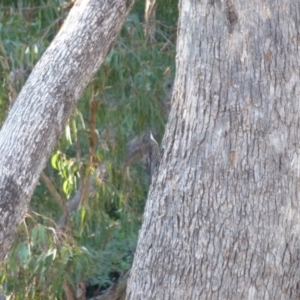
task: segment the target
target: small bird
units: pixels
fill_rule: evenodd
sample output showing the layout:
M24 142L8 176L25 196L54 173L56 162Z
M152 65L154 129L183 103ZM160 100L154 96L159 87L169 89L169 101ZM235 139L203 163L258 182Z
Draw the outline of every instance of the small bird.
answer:
M147 148L147 155L146 162L147 170L151 179L154 173L158 167L160 162L161 156L161 152L160 147L158 143L153 136L151 130L144 135L143 139L143 143L146 144Z

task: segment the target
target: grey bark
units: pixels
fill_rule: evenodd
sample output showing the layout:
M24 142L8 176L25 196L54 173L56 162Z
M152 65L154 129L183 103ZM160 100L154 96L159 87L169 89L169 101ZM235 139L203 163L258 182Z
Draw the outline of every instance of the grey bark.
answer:
M11 110L2 128L0 135L0 258L1 261L7 252L17 227L22 220L27 210L27 206L38 180L39 176L57 141L72 110L89 82L112 47L130 9L134 0L82 0L76 2L62 28L32 72Z
M300 104L299 42L300 32L300 4L299 0L233 1L217 0L213 1L181 0L179 6L180 12L177 49L177 69L170 116L163 142L164 154L158 171L152 182L145 210L143 224L127 290L127 299L193 300L198 299L299 299L300 295L300 159Z

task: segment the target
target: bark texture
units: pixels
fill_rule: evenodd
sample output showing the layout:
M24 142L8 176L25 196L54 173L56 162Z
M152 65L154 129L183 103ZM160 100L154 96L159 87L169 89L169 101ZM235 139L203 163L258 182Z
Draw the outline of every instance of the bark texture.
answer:
M0 135L0 257L1 261L7 252L16 229L23 218L40 174L56 143L72 110L89 82L112 47L130 9L134 0L80 0L76 2L62 28L32 72L11 110L2 128Z
M127 300L170 299L299 299L300 295L300 150L300 113L299 57L300 37L300 2L296 0L237 1L223 0L200 1L196 0L181 0L177 50L177 69L170 116L163 143L164 153L159 170L152 180L136 254L127 289Z

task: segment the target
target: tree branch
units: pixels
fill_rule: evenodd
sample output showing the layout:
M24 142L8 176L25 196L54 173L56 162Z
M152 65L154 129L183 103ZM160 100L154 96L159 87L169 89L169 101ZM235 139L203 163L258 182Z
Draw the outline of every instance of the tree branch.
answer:
M94 161L96 161L95 154L96 147L97 143L96 126L96 118L97 112L98 102L96 99L96 92L94 89L90 100L90 110L89 131L89 138L90 146L89 150L88 163L83 181L82 187L81 190L81 194L79 203L81 203L87 199L89 194L90 186L90 180L92 171L94 168Z

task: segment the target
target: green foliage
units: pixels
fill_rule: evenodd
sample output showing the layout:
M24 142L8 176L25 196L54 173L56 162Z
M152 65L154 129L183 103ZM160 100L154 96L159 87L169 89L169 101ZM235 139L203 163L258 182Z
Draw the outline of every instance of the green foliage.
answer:
M77 188L77 178L75 175L76 173L79 169L80 165L75 163L77 161L73 158L68 158L66 154L59 151L58 151L52 156L51 160L51 164L53 168L53 169L58 171L58 175L63 179L62 190L68 199L72 191L73 190ZM69 128L70 128L68 124L65 131L69 133L67 134L66 135L66 140L68 141L72 140L69 138L71 137L70 130L67 130Z
M130 168L130 179L124 175L123 167L126 154L126 144L137 135L150 128L154 128L161 139L167 118L166 111L165 95L174 76L174 65L177 13L177 1L165 0L158 0L156 43L152 46L146 43L143 30L144 0L136 3L123 28L117 43L90 84L66 125L65 131L50 159L45 171L53 186L61 198L61 204L55 197L50 188L41 180L33 196L28 214L18 233L8 257L6 264L2 266L0 279L4 292L14 299L64 299L64 285L68 283L76 292L76 284L81 281L103 290L129 269L132 261L144 206L148 190L148 179L142 164L138 163ZM4 120L12 92L18 93L34 65L51 42L67 13L65 4L60 1L25 0L8 2L0 5L0 68L3 81L0 88L0 125ZM94 187L93 193L87 192L81 200L79 208L71 213L63 227L58 221L63 214L62 207L85 185ZM106 174L100 179L94 179L95 170L102 165ZM95 131L92 126L91 116L95 116ZM93 148L93 135L96 140L96 149ZM97 110L92 108L92 103L97 103Z
M65 15L64 10L60 6L60 0L37 0L33 1L27 0L16 1L2 1L0 5L0 72L2 80L0 87L0 125L2 124L10 104L20 90L34 65L48 46L55 35Z

